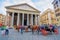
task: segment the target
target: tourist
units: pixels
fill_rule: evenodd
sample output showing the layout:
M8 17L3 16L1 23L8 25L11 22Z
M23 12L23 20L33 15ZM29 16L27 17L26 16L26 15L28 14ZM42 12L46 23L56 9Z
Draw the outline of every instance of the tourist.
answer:
M44 29L44 25L43 24L40 26L40 30Z
M37 31L39 35L40 30L40 26L38 26Z
M28 27L29 29L31 25L28 25Z
M33 35L34 33L34 26L31 25L32 33Z
M9 30L7 28L5 31L5 35L8 35L9 34Z
M5 30L2 30L1 33L4 37L5 34Z
M21 31L21 34L23 34L24 26L22 26L20 27Z
M9 33L9 26L6 26L5 33L7 36Z
M17 26L17 30L19 33L20 26Z

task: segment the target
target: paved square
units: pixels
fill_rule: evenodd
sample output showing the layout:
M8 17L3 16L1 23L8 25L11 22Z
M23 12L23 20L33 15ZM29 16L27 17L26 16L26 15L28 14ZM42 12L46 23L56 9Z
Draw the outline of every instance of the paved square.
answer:
M0 40L60 40L60 34L59 32L59 35L55 35L55 34L44 36L40 34L38 35L37 33L33 34L30 32L24 32L22 35L19 31L19 33L15 30L14 29L10 29L9 31L9 35L3 36L1 34L1 29L0 32ZM60 32L60 28L59 31Z

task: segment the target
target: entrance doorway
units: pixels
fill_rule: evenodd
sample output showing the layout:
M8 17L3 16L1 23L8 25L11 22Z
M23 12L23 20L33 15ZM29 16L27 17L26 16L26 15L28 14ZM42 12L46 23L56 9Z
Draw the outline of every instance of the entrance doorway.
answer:
M27 23L27 20L24 20L24 24L26 27Z
M14 13L14 20L13 24L16 25L17 25L17 13Z
M24 26L27 26L27 14L24 14Z

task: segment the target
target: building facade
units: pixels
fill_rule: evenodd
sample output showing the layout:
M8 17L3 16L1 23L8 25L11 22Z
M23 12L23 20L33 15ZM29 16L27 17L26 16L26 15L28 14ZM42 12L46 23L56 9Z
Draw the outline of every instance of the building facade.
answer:
M32 24L30 25L39 25L39 21L40 11L34 8L28 4L25 3L23 4L14 5L10 6L6 6L7 11L6 9L7 15L8 16L9 16L12 18L9 20L10 26L16 25L20 25L25 26ZM7 24L7 23L6 22L6 24Z
M11 26L10 25L11 20L10 22L11 18L12 17L5 15L5 16L5 25Z
M0 24L5 25L5 15L1 14L0 15Z
M57 20L58 23L56 24L60 25L60 0L55 0L51 3L53 4L55 13Z
M49 9L45 10L41 15L40 13L40 23L43 24L57 24L56 18L54 13L53 10Z

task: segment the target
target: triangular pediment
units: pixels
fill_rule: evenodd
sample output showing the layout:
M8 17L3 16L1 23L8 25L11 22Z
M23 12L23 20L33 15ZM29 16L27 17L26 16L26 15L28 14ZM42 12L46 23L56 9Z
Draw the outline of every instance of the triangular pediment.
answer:
M19 9L25 10L34 11L40 11L36 9L29 5L25 3L26 4L21 4L9 6L5 7L8 8Z

